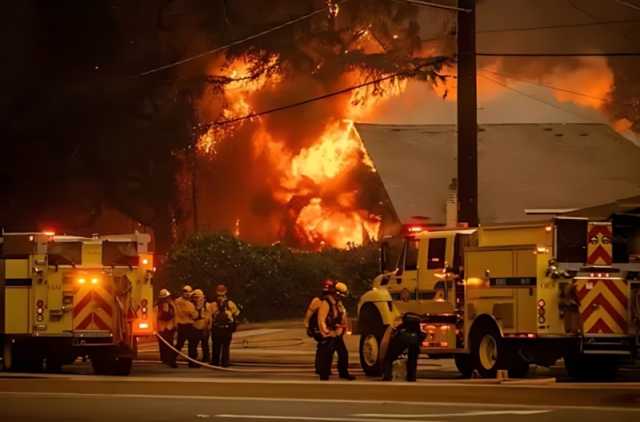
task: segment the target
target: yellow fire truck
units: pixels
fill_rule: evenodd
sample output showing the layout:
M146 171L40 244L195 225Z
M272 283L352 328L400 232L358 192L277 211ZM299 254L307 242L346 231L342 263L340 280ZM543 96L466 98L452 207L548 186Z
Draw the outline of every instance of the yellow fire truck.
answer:
M498 369L507 369L512 377L525 377L531 364L550 366L563 357L568 373L574 377L611 377L621 362L636 358L639 342L640 320L640 220L627 221L622 217L613 221L595 222L582 218L559 218L539 223L491 226L468 229L441 229L411 226L406 229L402 250L395 270L384 272L375 279L372 288L361 297L358 306L357 330L360 334L360 364L368 375L378 375L380 371L380 344L385 330L406 311L422 315L422 329L427 335L421 350L433 358L453 356L459 370L467 377L475 370L481 377L495 377ZM381 262L386 255L384 246L381 251Z
M80 357L89 357L96 374L129 375L135 355L138 338L153 335L153 289L152 285L153 256L148 250L150 235L140 233L89 237L71 236L57 236L52 233L35 232L31 233L1 233L0 238L0 343L3 347L2 366L5 370L43 370L56 371Z

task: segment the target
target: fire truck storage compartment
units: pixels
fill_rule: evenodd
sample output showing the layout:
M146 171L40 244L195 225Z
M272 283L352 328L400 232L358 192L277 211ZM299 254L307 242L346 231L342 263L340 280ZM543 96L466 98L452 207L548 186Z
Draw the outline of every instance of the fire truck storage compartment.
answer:
M0 289L2 289L2 308L3 323L2 332L5 334L25 334L30 333L30 328L31 324L30 319L30 304L31 284L29 259L5 259L0 261L2 268L2 276L0 280Z
M467 299L475 303L474 310L477 316L483 313L492 315L506 332L536 332L535 309L537 297L536 290L536 265L537 259L534 246L524 246L489 247L471 248L467 250L465 255L466 261L465 267L467 283Z

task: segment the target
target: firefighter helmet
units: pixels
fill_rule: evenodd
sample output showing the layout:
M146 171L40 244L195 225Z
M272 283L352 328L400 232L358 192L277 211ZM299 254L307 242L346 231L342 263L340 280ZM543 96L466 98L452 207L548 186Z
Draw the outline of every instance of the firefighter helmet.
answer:
M161 289L159 293L159 298L162 299L167 298L171 295L169 291L166 289Z
M345 296L349 293L348 288L346 284L341 282L337 282L336 284L335 282L335 289L336 293L340 296Z
M333 280L327 279L323 282L322 290L324 294L328 294L333 292L335 287L335 283Z
M216 295L219 296L225 296L227 293L227 288L226 286L222 284L218 284L216 288Z

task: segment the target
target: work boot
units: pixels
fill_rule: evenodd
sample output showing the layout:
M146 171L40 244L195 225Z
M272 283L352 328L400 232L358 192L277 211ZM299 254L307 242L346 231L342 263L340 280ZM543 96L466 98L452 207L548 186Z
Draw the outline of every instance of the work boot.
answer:
M356 379L356 377L350 374L342 374L344 375L340 375L339 378L350 381L352 381Z

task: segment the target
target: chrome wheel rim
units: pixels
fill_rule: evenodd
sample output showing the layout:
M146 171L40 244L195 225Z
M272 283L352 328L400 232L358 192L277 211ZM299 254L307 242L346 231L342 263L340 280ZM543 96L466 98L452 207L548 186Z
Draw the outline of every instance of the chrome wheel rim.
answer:
M496 339L491 334L485 334L480 342L479 353L479 358L481 366L485 369L488 370L492 369L495 365L497 360L498 353L498 349Z
M374 335L370 334L365 337L363 344L363 349L362 351L363 359L366 365L371 367L377 364L379 352L379 346L377 338Z

